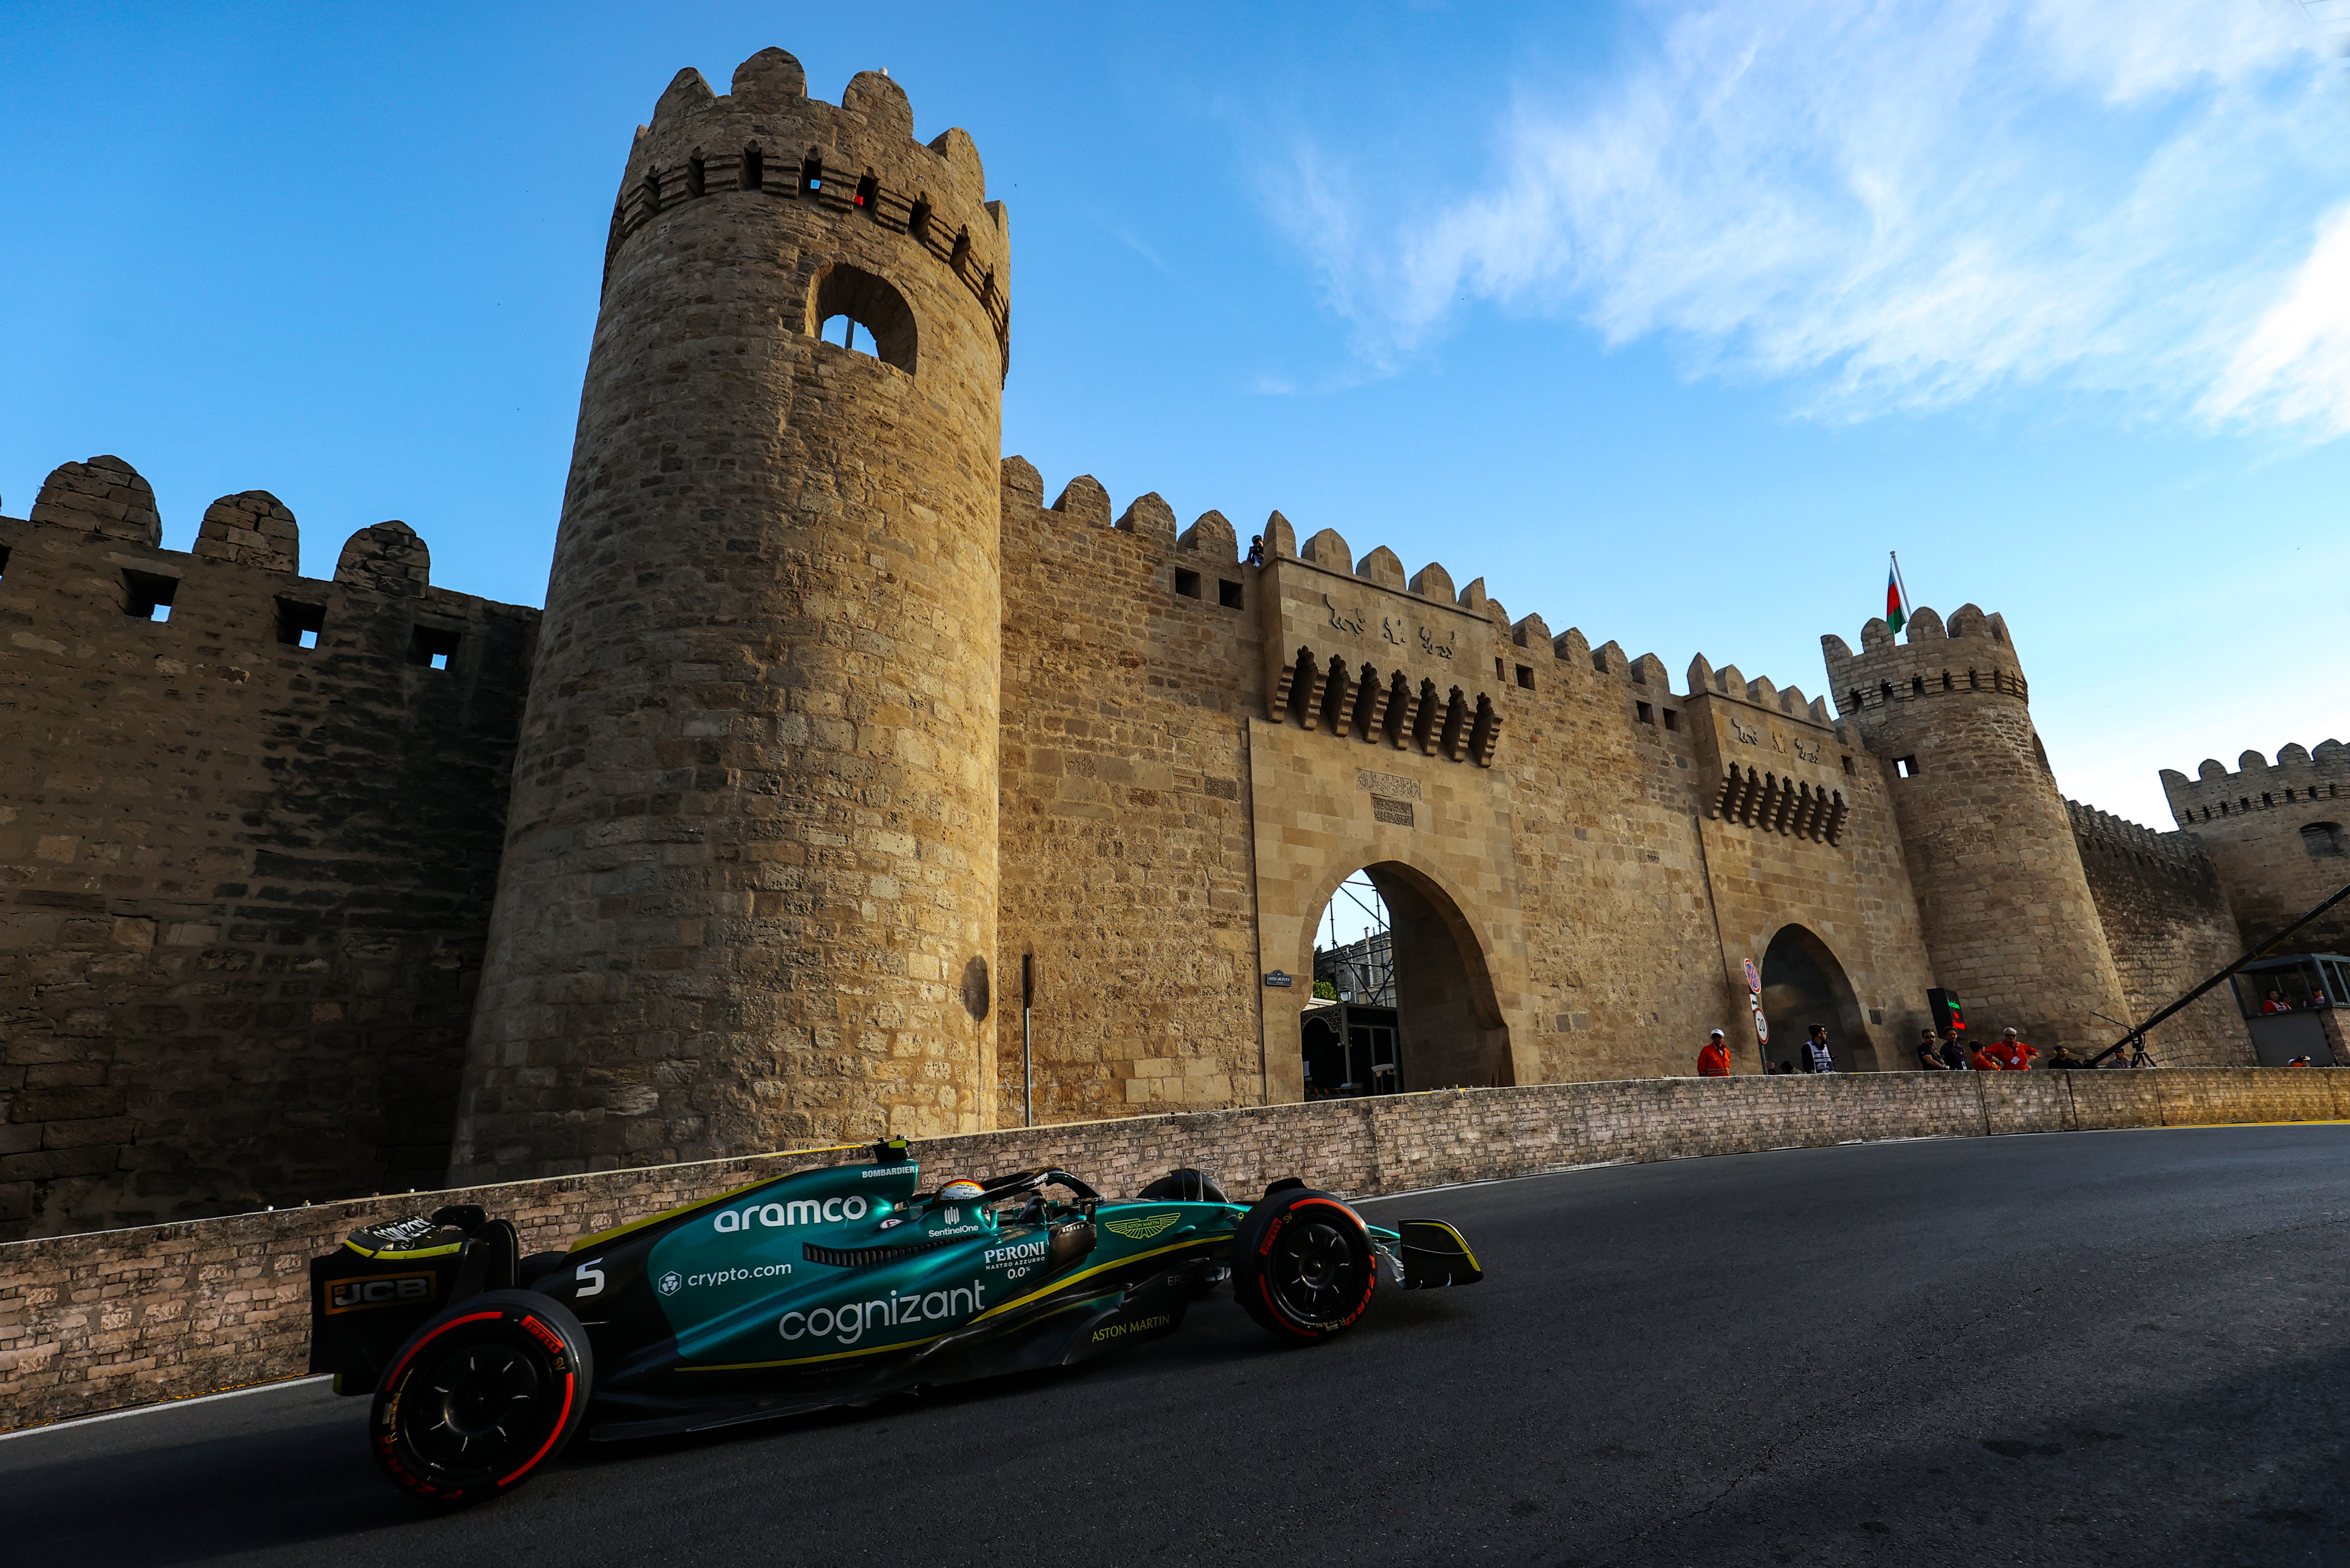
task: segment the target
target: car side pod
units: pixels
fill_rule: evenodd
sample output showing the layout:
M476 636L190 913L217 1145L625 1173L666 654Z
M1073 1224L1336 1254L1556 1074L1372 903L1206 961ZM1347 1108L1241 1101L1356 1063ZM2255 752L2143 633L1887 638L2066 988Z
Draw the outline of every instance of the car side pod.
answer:
M1480 1282L1482 1271L1464 1238L1450 1223L1430 1220L1399 1221L1398 1229L1405 1289L1421 1289Z

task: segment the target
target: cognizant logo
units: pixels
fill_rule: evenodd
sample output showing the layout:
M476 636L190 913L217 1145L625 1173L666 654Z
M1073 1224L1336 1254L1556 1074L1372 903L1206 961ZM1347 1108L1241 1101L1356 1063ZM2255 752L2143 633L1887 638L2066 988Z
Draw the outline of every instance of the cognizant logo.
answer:
M806 1337L832 1338L844 1345L856 1344L868 1326L895 1326L931 1320L947 1320L983 1309L985 1281L975 1281L968 1287L899 1295L893 1292L889 1298L787 1313L778 1321L778 1331L787 1342Z
M713 1229L721 1234L748 1230L757 1225L774 1228L860 1220L869 1212L869 1202L860 1195L852 1195L845 1199L801 1199L747 1205L739 1210L723 1210L714 1217Z

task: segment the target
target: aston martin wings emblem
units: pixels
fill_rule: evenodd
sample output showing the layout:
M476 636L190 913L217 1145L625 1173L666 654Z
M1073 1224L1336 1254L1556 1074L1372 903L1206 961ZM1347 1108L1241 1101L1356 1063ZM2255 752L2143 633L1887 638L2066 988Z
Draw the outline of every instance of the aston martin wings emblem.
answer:
M1177 1213L1169 1212L1133 1219L1105 1221L1105 1228L1118 1235L1136 1240L1150 1240L1175 1223L1180 1217Z

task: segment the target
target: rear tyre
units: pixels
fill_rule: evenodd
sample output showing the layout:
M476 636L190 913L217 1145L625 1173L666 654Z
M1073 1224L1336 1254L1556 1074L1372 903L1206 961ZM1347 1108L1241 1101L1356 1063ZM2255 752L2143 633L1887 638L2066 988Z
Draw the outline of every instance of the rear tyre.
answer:
M1367 1309L1377 1284L1376 1255L1363 1220L1335 1196L1299 1185L1271 1191L1242 1218L1232 1251L1234 1295L1251 1317L1277 1338L1291 1344L1320 1343L1351 1328Z
M431 1319L401 1347L380 1383L371 1410L370 1438L376 1459L390 1480L412 1496L444 1508L468 1504L519 1486L563 1448L580 1424L592 1380L592 1355L585 1331L570 1310L546 1296L525 1291L497 1291L465 1298Z

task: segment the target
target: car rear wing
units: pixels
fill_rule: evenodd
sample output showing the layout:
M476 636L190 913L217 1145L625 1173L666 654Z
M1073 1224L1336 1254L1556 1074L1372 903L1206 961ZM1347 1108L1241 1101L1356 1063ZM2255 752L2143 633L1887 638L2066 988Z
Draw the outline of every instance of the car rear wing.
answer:
M313 1258L309 1263L311 1324L309 1373L334 1375L336 1392L353 1395L371 1393L392 1355L424 1321L446 1305L486 1291L515 1288L520 1263L517 1231L509 1220L489 1219L479 1206L455 1205L418 1216L362 1227L328 1255Z

